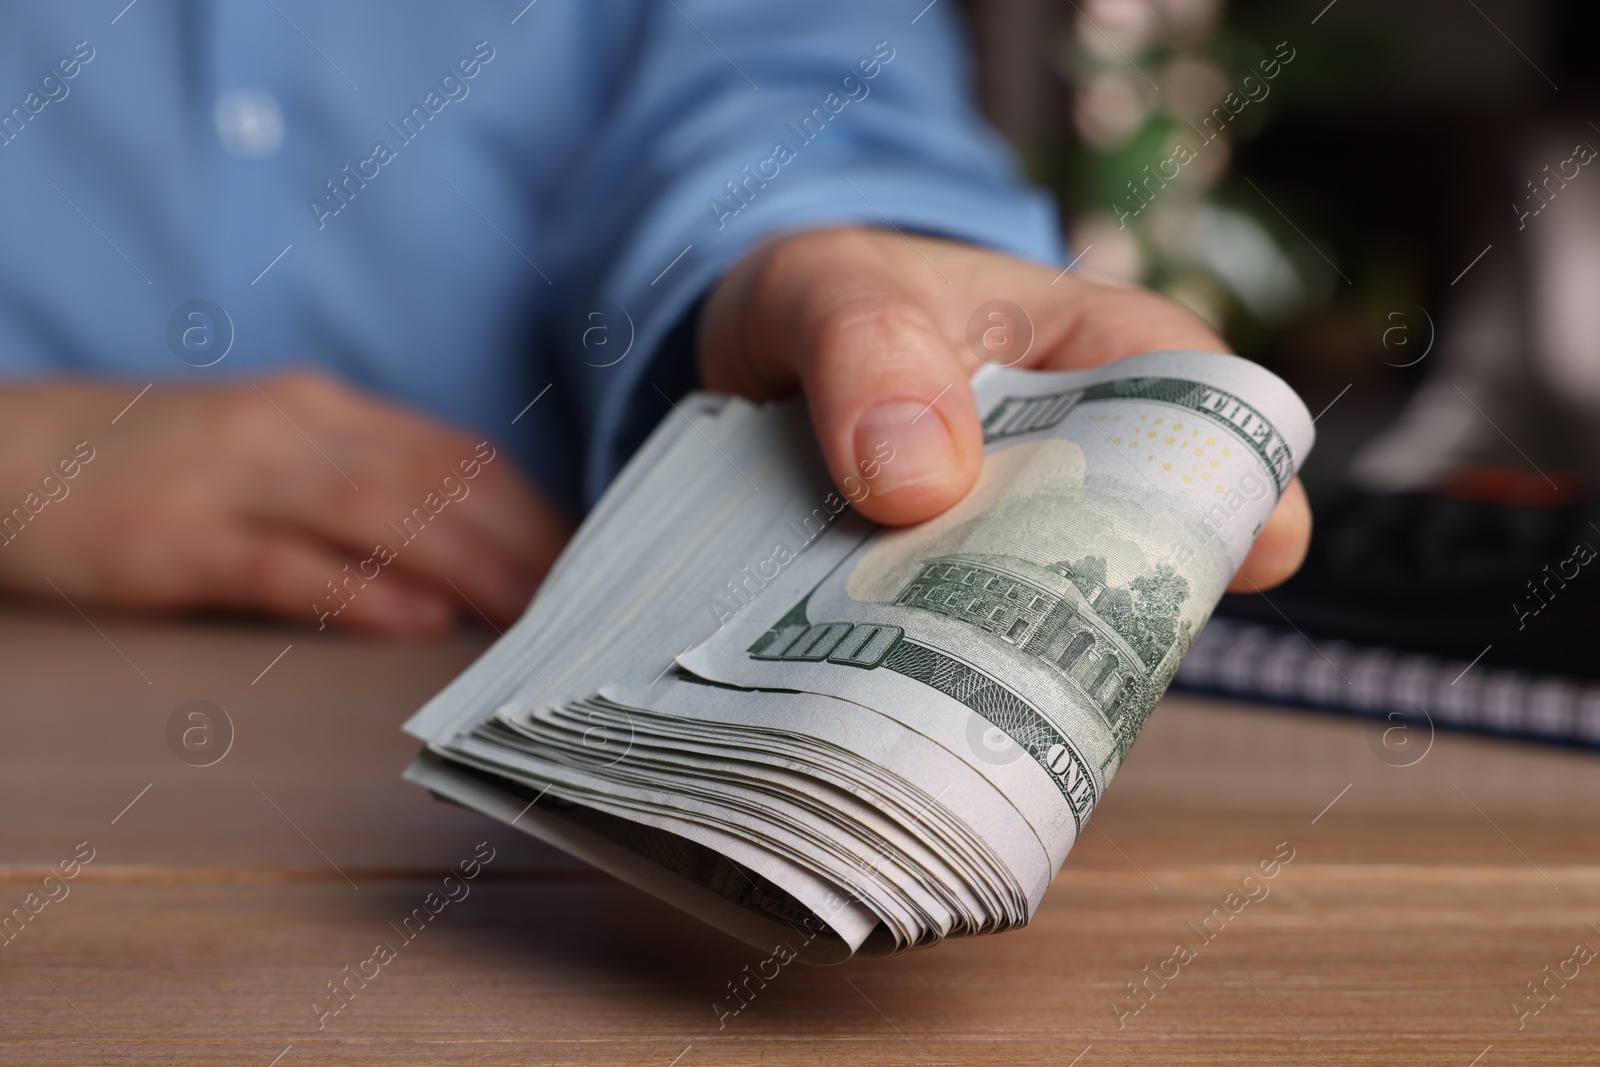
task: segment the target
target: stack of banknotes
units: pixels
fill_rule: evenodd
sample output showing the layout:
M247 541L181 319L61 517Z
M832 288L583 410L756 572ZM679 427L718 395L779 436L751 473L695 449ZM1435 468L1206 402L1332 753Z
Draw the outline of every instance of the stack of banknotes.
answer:
M977 487L947 514L912 528L877 527L854 510L897 459L887 440L837 485L825 471L800 402L764 406L697 393L677 402L580 529L520 622L405 725L424 745L407 778L553 844L764 950L778 944L811 963L882 954L1026 925L1184 655L1313 443L1313 423L1299 397L1268 370L1229 355L1163 351L1076 373L985 367L973 378L987 450Z

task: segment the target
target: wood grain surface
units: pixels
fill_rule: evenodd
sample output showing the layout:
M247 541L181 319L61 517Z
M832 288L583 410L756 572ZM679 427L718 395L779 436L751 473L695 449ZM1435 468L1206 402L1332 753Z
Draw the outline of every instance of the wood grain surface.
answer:
M395 645L228 622L170 624L60 609L0 611L0 906L8 914L84 841L95 857L0 950L0 1062L24 1064L678 1064L1334 1064L1590 1064L1600 1061L1600 959L1580 964L1579 944L1600 948L1600 759L1594 755L1448 734L1385 746L1381 728L1350 720L1170 696L1157 711L1029 929L831 969L773 965L757 952L495 823L436 801L397 777L416 747L398 724L487 644L481 636L439 645ZM214 701L233 723L232 747L211 767L188 766L168 748L168 719L188 700ZM469 889L408 942L395 929L483 841L495 854ZM395 954L374 978L332 1002L326 987L362 965L381 941ZM1269 879L1244 880L1274 850L1294 857Z

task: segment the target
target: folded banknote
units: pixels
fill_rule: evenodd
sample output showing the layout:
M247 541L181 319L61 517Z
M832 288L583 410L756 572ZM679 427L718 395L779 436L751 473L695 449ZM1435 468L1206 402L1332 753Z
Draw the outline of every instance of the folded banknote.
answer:
M986 446L977 486L946 514L911 528L877 527L854 510L895 455L887 441L840 485L826 473L800 402L764 406L700 393L678 402L584 523L519 623L406 724L426 747L406 773L414 782L533 834L757 946L818 963L881 954L1025 925L1205 621L1313 443L1312 419L1292 389L1265 369L1231 355L1163 351L1073 373L986 367L973 379Z

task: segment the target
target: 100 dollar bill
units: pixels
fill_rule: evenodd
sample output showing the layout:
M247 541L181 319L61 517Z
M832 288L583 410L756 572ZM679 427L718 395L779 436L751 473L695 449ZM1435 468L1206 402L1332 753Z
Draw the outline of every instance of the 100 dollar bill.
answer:
M904 529L876 527L848 511L787 568L769 578L752 602L678 663L700 678L744 688L793 690L839 697L893 718L962 756L1014 800L1058 866L1313 442L1312 418L1292 389L1267 370L1234 356L1172 351L1140 356L1088 371L1050 373L987 368L974 379L987 453L978 484L962 502L934 520Z

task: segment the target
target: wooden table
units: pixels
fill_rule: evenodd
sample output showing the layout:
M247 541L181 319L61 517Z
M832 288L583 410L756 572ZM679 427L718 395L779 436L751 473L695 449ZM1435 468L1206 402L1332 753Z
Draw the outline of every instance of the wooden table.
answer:
M720 1029L713 1005L732 1006L727 986L765 956L490 821L437 802L397 777L416 747L397 725L485 645L481 637L413 647L241 624L169 624L91 613L92 622L65 608L0 611L0 906L13 908L84 841L95 857L0 950L0 1063L297 1065L310 1063L903 1064L1591 1064L1600 1059L1600 962L1570 963L1578 943L1600 944L1600 762L1590 754L1441 734L1420 762L1402 768L1362 722L1173 697L1163 703L1029 929L888 959L819 969L790 964ZM359 963L483 840L497 851L464 900L451 904L319 1030L314 1000ZM236 734L226 757L206 768L182 763L166 742L173 709L196 698L224 707ZM1283 841L1294 856L1269 882L1243 879ZM1519 1020L1514 998L1533 1008L1528 982L1548 981L1543 1007Z

